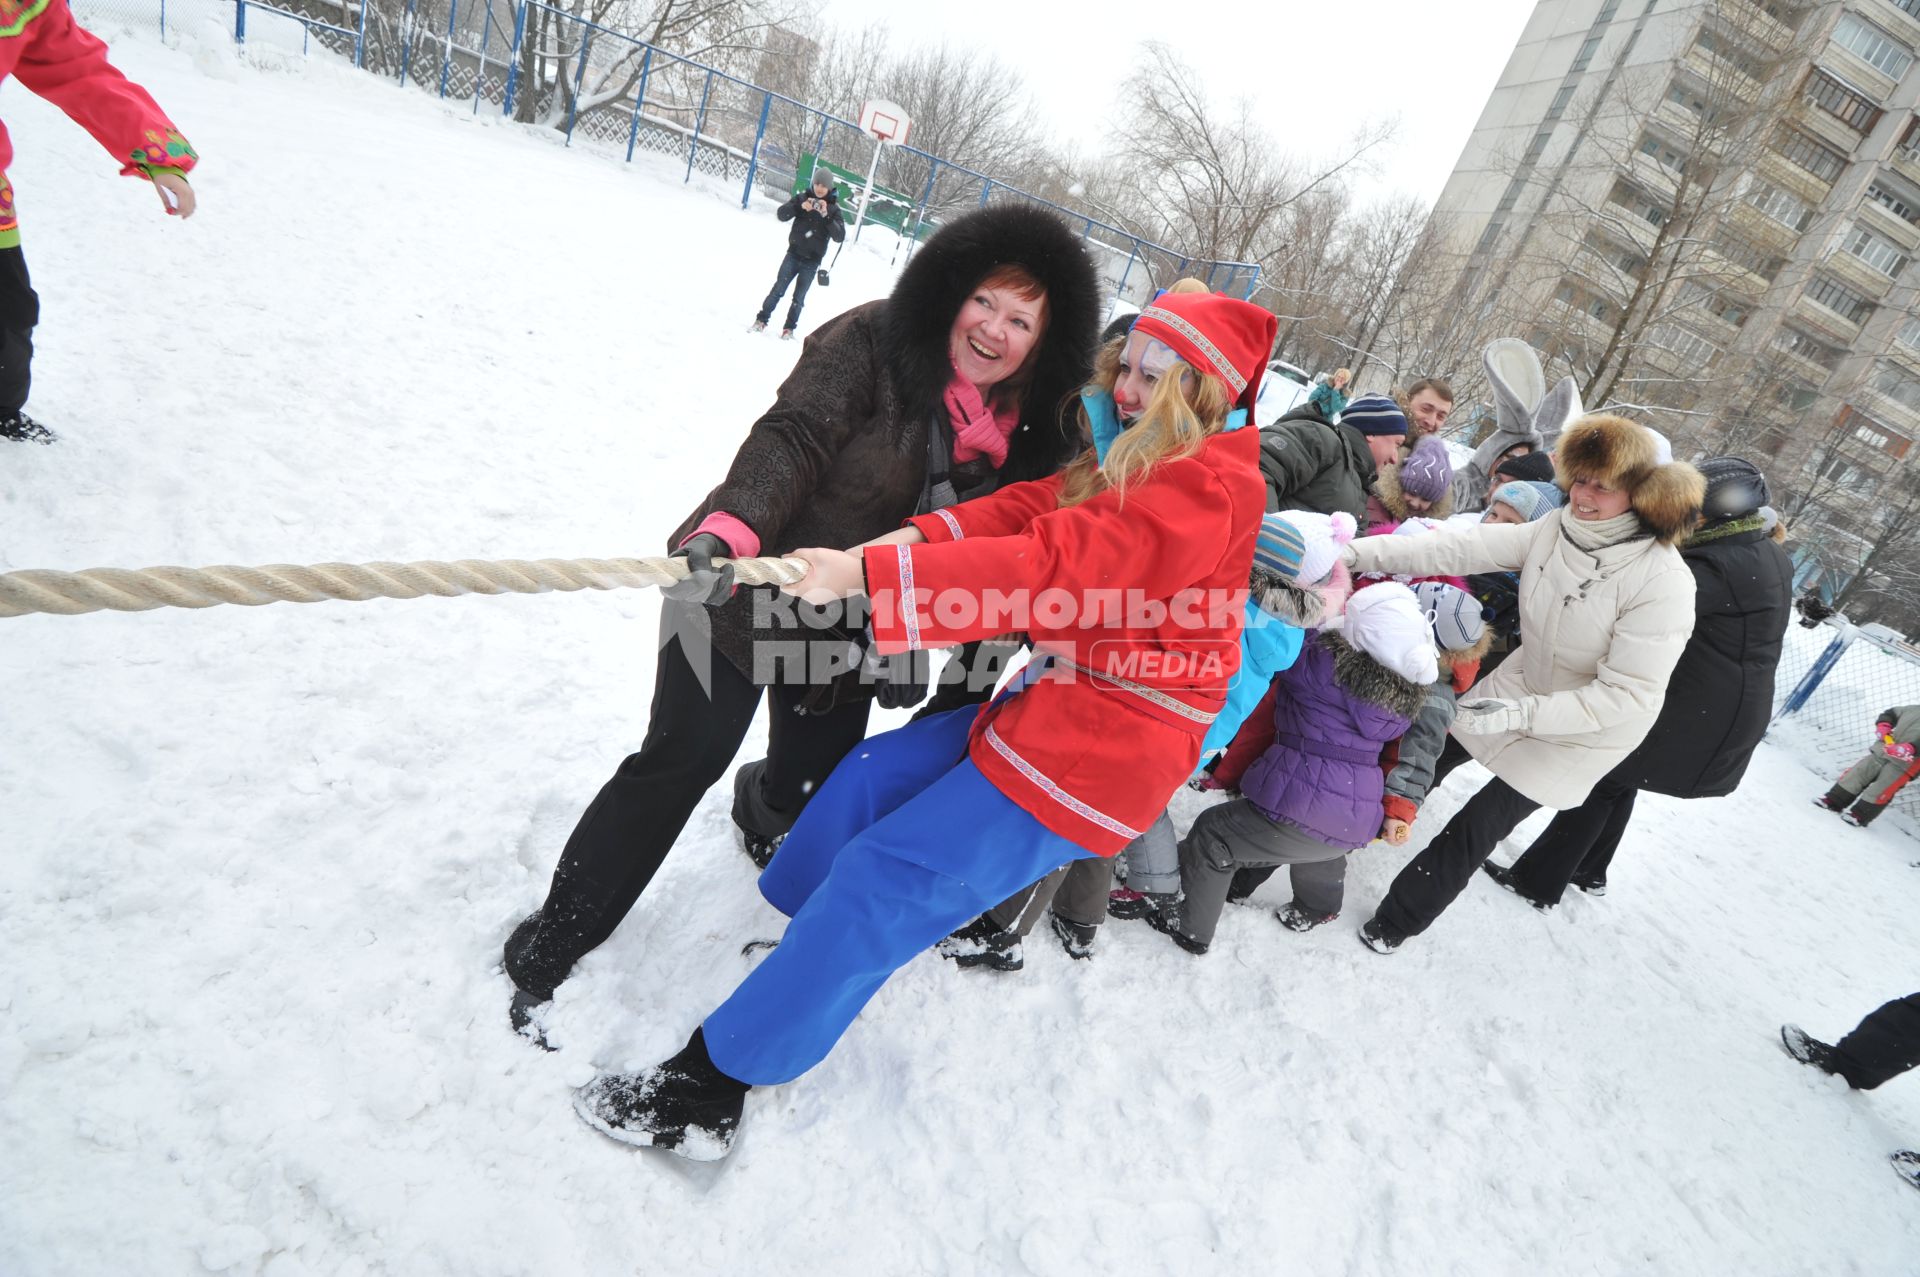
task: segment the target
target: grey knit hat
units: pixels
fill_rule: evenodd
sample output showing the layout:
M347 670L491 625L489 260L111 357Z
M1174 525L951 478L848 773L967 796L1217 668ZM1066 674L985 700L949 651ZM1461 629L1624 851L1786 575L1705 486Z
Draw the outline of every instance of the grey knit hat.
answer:
M1695 467L1706 477L1707 485L1703 513L1708 523L1751 515L1772 501L1764 474L1750 462L1737 456L1723 455L1704 458Z

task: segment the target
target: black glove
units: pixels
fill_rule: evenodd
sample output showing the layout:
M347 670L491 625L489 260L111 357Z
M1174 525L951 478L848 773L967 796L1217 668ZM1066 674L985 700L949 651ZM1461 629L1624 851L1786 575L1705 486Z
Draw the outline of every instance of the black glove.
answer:
M1511 638L1519 629L1519 612L1518 575L1510 573L1496 572L1470 575L1467 579L1471 591L1483 608L1482 616L1501 637Z
M734 569L730 563L716 568L712 561L715 556L726 557L731 555L731 546L712 533L696 533L670 557L686 558L689 570L686 579L660 588L664 596L679 602L717 606L726 602L731 597L734 587Z
M916 669L915 653L909 652L887 657L870 657L871 662L876 660L875 691L877 703L885 709L904 709L918 704L928 696L929 684Z

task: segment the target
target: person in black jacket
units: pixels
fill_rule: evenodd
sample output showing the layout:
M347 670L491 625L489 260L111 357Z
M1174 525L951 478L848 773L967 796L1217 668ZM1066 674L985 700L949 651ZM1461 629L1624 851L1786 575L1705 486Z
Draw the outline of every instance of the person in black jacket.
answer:
M1260 468L1268 490L1267 511L1304 510L1328 515L1343 511L1353 516L1359 526L1365 527L1367 499L1377 474L1376 460L1363 433L1354 427L1331 424L1314 404L1303 403L1260 431ZM1405 419L1396 406L1386 401L1399 423L1398 438L1406 437Z
M753 325L754 332L763 331L790 284L795 288L781 335L783 339L792 339L809 289L830 242L844 241L846 229L830 172L816 167L808 190L794 196L776 210L779 221L792 223L788 238L788 248L771 291L764 300Z
M1776 669L1792 607L1793 563L1767 533L1759 509L1770 501L1762 472L1744 459L1721 455L1697 464L1709 481L1702 522L1680 549L1695 578L1696 625L1669 683L1663 709L1644 742L1599 783L1581 806L1560 812L1533 845L1510 866L1484 865L1490 876L1544 910L1557 904L1570 882L1590 894L1604 894L1607 870L1642 790L1686 798L1726 796L1735 790L1771 717Z

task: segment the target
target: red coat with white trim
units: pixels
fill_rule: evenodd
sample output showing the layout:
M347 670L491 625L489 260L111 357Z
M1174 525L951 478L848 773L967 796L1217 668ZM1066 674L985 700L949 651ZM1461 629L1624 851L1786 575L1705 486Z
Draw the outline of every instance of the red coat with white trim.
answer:
M1196 455L1163 463L1122 497L1109 491L1071 508L1059 509L1060 477L1009 486L992 495L912 519L928 544L869 547L864 555L876 645L882 653L943 647L1023 629L1053 666L1033 684L984 708L973 727L968 755L990 782L1050 830L1098 855L1114 855L1148 828L1198 762L1201 743L1239 664L1239 636L1257 530L1265 508L1265 487L1258 470L1258 432L1242 429L1210 437Z
M60 108L120 161L122 174L145 176L153 169L170 168L185 172L193 167L196 155L149 94L108 63L106 45L75 22L67 0L0 0L0 79L10 77ZM0 124L0 172L10 165L14 149L4 127Z

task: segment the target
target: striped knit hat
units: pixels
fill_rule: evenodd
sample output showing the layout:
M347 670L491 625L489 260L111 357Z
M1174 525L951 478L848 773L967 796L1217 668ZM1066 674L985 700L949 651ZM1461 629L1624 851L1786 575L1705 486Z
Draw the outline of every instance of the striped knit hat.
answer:
M1495 490L1491 503L1506 504L1515 510L1525 522L1531 522L1565 505L1566 494L1555 484L1529 481L1505 483Z
M1408 422L1400 406L1391 397L1380 395L1368 395L1352 400L1341 413L1340 423L1354 428L1364 435L1392 435L1405 436L1408 432Z
M1254 566L1294 584L1315 585L1327 578L1338 560L1339 548L1352 539L1356 526L1351 515L1340 513L1330 516L1304 511L1288 511L1265 515L1256 539Z
M1416 600L1429 619L1437 647L1443 651L1465 651L1474 647L1483 635L1485 627L1480 602L1464 590L1446 582L1429 580L1412 585Z

